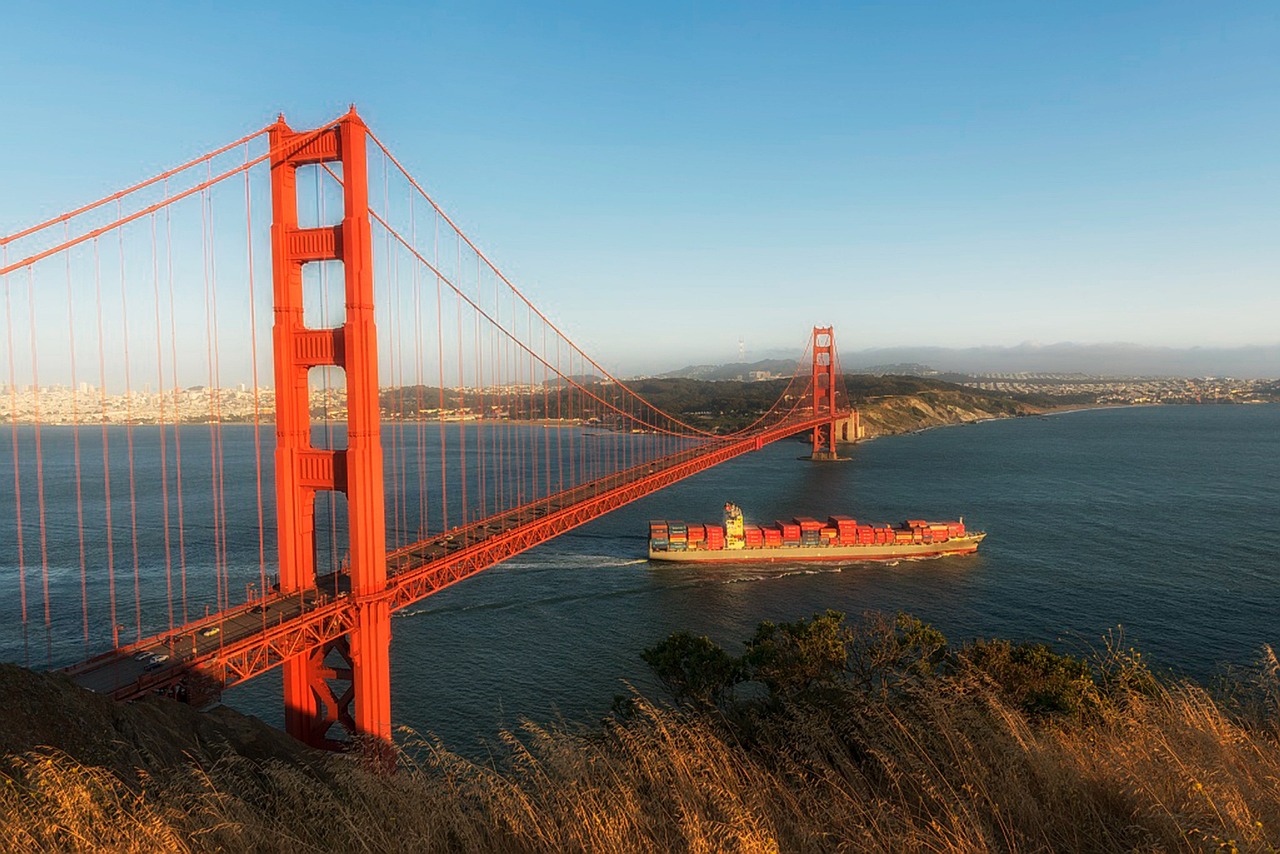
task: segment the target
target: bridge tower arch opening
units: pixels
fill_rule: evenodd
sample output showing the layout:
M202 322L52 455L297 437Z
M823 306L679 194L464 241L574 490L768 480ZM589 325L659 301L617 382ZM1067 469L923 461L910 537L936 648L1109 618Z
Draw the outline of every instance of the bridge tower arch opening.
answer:
M276 493L281 593L314 600L330 593L317 588L315 494L327 491L345 494L350 554L346 573L354 606L349 631L337 640L290 656L283 663L286 731L314 747L340 747L336 725L352 735L389 739L391 730L389 653L390 615L387 587L383 471L378 394L378 371L366 155L367 128L353 109L335 124L315 131L293 131L281 117L270 129L274 324L273 340L276 393ZM312 446L308 373L312 368L335 366L345 371L347 390L346 448L339 449ZM297 168L321 164L339 164L343 190L342 220L336 225L299 226ZM342 267L345 313L340 326L325 329L306 326L304 310L304 265L339 261Z

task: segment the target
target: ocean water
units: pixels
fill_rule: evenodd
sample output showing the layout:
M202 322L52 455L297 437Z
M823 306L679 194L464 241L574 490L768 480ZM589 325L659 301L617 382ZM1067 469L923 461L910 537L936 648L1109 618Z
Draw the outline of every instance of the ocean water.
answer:
M1225 664L1248 665L1264 644L1280 644L1280 406L1189 406L1092 410L961 426L879 439L853 447L848 463L816 464L800 461L801 444L783 441L675 485L405 609L392 622L393 711L398 723L471 753L519 720L590 719L604 713L620 692L656 689L638 653L678 628L708 635L735 652L761 619L790 620L834 607L848 613L905 610L934 624L955 641L994 636L1056 643L1077 653L1100 645L1103 634L1121 627L1126 641L1174 672L1205 678ZM693 566L651 565L644 559L647 519L715 520L726 499L742 506L749 521L842 513L869 521L964 517L967 525L989 533L978 555L888 563ZM282 722L277 673L227 691L225 702L278 725ZM16 661L46 641L15 637L11 573L0 565L0 656ZM62 656L83 645L78 613L55 629ZM229 556L257 577L257 537ZM60 514L63 536L75 522ZM77 571L56 582L78 585Z

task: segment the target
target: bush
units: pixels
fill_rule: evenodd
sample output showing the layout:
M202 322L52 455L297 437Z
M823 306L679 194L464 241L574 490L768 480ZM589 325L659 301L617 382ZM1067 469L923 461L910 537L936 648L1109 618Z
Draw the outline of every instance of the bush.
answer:
M641 656L670 694L679 702L685 702L698 706L719 705L734 686L745 678L741 662L705 636L695 637L687 631L672 633L666 640L642 651Z
M1055 652L1045 645L1036 643L1013 643L1007 640L975 641L964 649L958 657L962 665L973 669L991 679L1001 694L1013 705L1032 717L1060 715L1076 717L1099 710L1101 699L1089 667L1085 662L1070 655Z
M876 612L864 614L862 619L852 631L847 669L854 686L865 692L883 694L915 683L944 669L948 659L948 641L940 631L914 617L900 612L894 616Z
M823 614L789 623L761 622L752 640L747 642L747 651L743 658L752 678L764 684L772 696L792 697L818 684L834 684L843 676L848 657L848 646L853 634L843 624L845 614L829 609Z

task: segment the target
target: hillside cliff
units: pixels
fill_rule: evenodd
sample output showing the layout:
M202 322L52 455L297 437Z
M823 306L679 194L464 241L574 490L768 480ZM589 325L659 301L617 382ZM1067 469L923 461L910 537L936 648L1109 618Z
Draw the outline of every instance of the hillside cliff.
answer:
M1036 414L1044 410L1014 400L948 389L937 389L905 394L869 397L855 403L860 415L865 437L869 438L915 431L935 427Z

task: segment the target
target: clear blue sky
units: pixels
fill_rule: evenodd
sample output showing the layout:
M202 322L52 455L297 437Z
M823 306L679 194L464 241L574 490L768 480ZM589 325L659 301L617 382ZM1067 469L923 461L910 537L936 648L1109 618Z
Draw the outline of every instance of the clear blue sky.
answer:
M0 232L6 234L264 125L282 110L296 128L327 119L355 102L368 122L510 277L589 351L621 371L736 358L739 335L752 353L799 347L814 322L834 323L842 349L925 344L956 346L1070 341L1209 346L1280 341L1280 2L524 4L7 3L2 16Z

